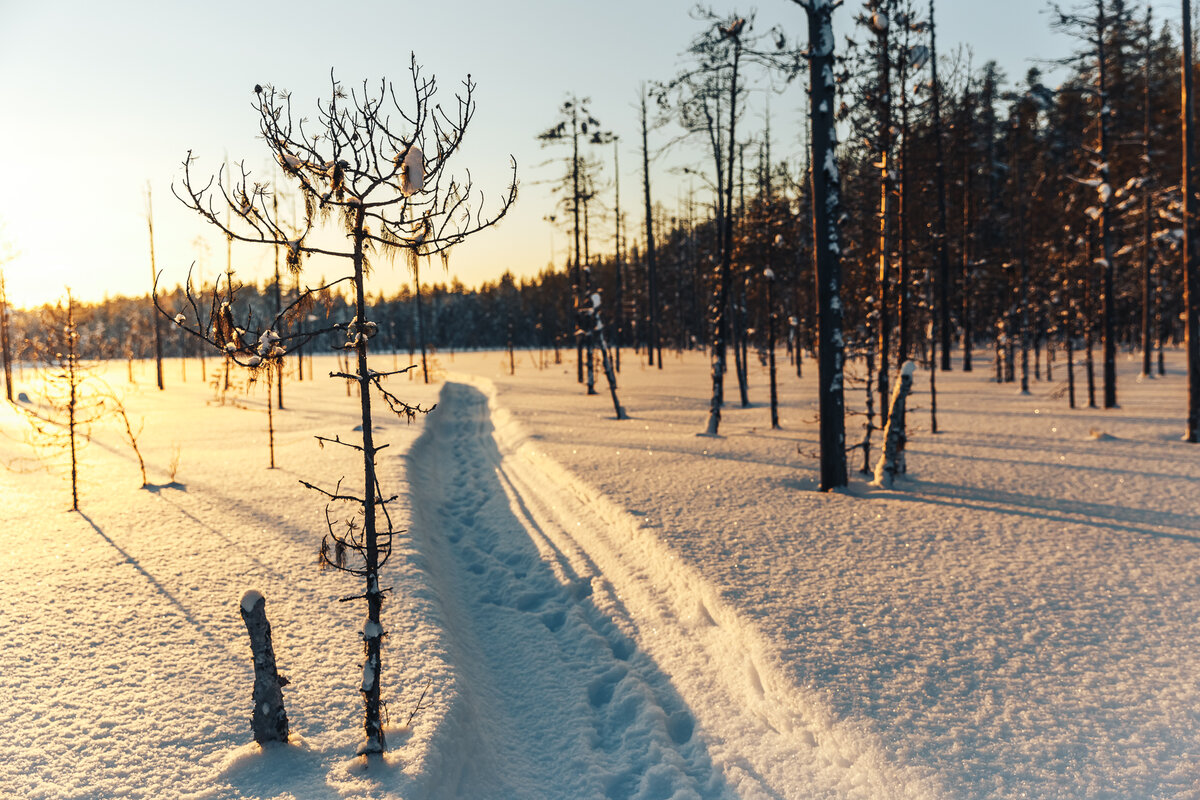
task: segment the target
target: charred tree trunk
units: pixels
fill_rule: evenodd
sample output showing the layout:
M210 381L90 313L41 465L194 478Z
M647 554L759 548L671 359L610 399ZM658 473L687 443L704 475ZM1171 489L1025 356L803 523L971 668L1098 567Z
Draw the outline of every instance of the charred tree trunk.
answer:
M364 723L365 739L357 753L368 755L386 751L380 700L382 626L380 622L383 594L379 584L379 575L381 550L376 525L376 499L379 495L375 466L376 447L373 442L373 421L371 405L371 373L368 367L368 336L360 332L355 337L362 431L363 481L363 517L365 597L368 613L363 635L366 660L360 689L364 698ZM353 260L356 316L361 325L368 319L366 309L363 245L366 238L363 206L359 204L355 213ZM390 550L390 536L385 546Z
M812 140L813 253L817 300L820 469L820 490L827 491L847 485L843 386L844 348L838 220L840 212L840 179L835 157L836 136L835 125L834 42L832 24L833 3L829 0L802 0L808 20L810 76L810 97Z
M265 599L261 593L251 590L246 592L241 601L240 611L247 628L253 660L255 676L252 698L253 703L252 726L255 741L260 745L276 742L287 743L289 736L289 724L282 696L282 687L288 684L287 678L278 674L272 640L271 629L265 613Z

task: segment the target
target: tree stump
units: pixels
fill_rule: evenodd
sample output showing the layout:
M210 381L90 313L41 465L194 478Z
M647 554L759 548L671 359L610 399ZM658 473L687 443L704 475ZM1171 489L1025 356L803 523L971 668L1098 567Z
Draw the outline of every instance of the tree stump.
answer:
M904 449L906 442L905 420L906 400L912 388L915 363L907 360L901 368L900 379L895 385L891 399L888 420L885 428L883 451L876 465L874 473L874 485L887 489L892 488L895 475L905 472Z
M255 674L253 697L252 727L255 741L261 745L271 742L288 742L289 726L281 690L288 682L287 678L280 675L277 670L271 635L271 628L265 613L265 598L259 591L249 590L242 597L240 609L249 634Z

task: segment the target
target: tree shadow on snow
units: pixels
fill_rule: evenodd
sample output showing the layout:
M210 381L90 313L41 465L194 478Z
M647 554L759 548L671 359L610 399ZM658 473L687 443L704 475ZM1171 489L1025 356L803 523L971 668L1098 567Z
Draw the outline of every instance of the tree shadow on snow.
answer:
M1194 535L1200 522L1195 515L1167 512L988 489L925 481L910 478L897 485L898 492L888 494L888 499L926 503L964 509L1043 519L1057 522L1138 534L1150 537L1200 543L1200 535ZM1189 533L1174 533L1145 526L1175 528Z
M187 492L187 485L173 480L167 483L163 484L148 483L140 487L144 490L153 494L160 494L163 490L170 489L185 492Z
M215 634L193 616L189 609L153 575L143 567L136 559L109 536L84 512L78 511L79 516L102 538L125 559L128 564L144 577L159 594L175 607L185 620L207 639L214 646L231 653L229 643L222 637ZM239 658L244 657L240 654L235 655Z

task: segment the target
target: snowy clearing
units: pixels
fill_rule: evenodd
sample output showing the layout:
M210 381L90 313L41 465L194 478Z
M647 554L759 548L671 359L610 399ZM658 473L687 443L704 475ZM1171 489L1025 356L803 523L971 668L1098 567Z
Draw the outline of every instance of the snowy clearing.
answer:
M596 397L585 397L569 363L536 370L537 353L519 353L515 377L500 353L437 355L439 383L392 379L403 398L439 408L416 426L379 417L381 480L405 529L383 580L396 591L383 610L389 754L368 768L352 755L361 735L361 604L336 602L358 587L315 566L324 504L296 479L332 484L354 471L353 452L317 447L313 435L352 437L356 410L339 380L288 382L276 425L278 470L268 470L262 387L220 407L196 378L153 391L151 363L129 387L122 364L108 368L133 417L147 420L142 442L153 486L139 491L136 461L114 425L101 426L83 455L81 513L72 515L60 468L33 470L17 411L0 410L0 529L10 564L0 600L7 635L0 645L0 795L33 798L423 798L1193 797L1200 789L1193 765L1200 738L1196 617L1200 616L1200 458L1180 440L1183 384L1177 360L1166 378L1137 383L1135 362L1122 360L1119 411L1069 410L1046 381L1025 397L977 372L938 374L939 435L928 435L927 372L919 371L909 413L908 475L886 492L855 472L846 492L816 493L814 369L798 381L782 359L782 430L770 431L763 372L752 370L751 409L727 403L720 438L702 437L709 385L703 356L669 357L662 372L639 365L626 351L619 395L632 419L617 422L601 376ZM262 591L273 630L294 743L264 752L251 742L248 707L253 673L238 604L248 589ZM180 465L173 483L166 473L177 445ZM847 417L848 439L857 440L858 417Z

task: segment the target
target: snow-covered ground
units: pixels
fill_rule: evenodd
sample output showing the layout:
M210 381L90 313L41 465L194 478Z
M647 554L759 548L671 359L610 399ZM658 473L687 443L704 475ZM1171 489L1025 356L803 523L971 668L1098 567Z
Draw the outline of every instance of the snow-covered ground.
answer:
M379 416L383 491L401 495L392 512L405 530L384 580L396 593L384 609L389 755L368 767L352 756L360 735L361 607L337 599L360 590L348 577L316 569L324 503L297 478L330 485L356 475L353 451L317 445L313 435L354 437L355 405L337 380L288 382L276 421L278 470L268 470L263 388L221 407L196 377L180 386L178 362L167 362L168 391L157 393L147 364L130 387L120 363L107 371L143 431L152 487L142 490L135 460L112 423L101 425L83 456L81 513L72 513L59 466L32 470L18 412L0 406L0 518L7 570L0 589L0 796L39 798L786 798L1197 797L1200 648L1200 451L1179 441L1184 388L1179 353L1168 353L1168 377L1137 383L1135 361L1121 361L1119 411L1069 410L1055 383L1038 382L1029 396L990 382L990 364L938 376L939 435L929 434L927 373L918 371L906 476L885 492L855 473L845 492L816 492L814 376L781 366L782 430L770 431L764 371L753 366L750 409L738 409L732 381L720 438L704 437L708 361L694 354L648 370L626 351L619 394L632 419L617 422L601 376L596 397L585 397L569 363L539 369L538 353L519 353L514 377L501 353L437 355L435 384L392 378L405 399L439 407L416 426ZM266 595L294 744L261 752L248 730L252 667L237 602L248 587ZM173 484L166 473L176 447L180 463Z

